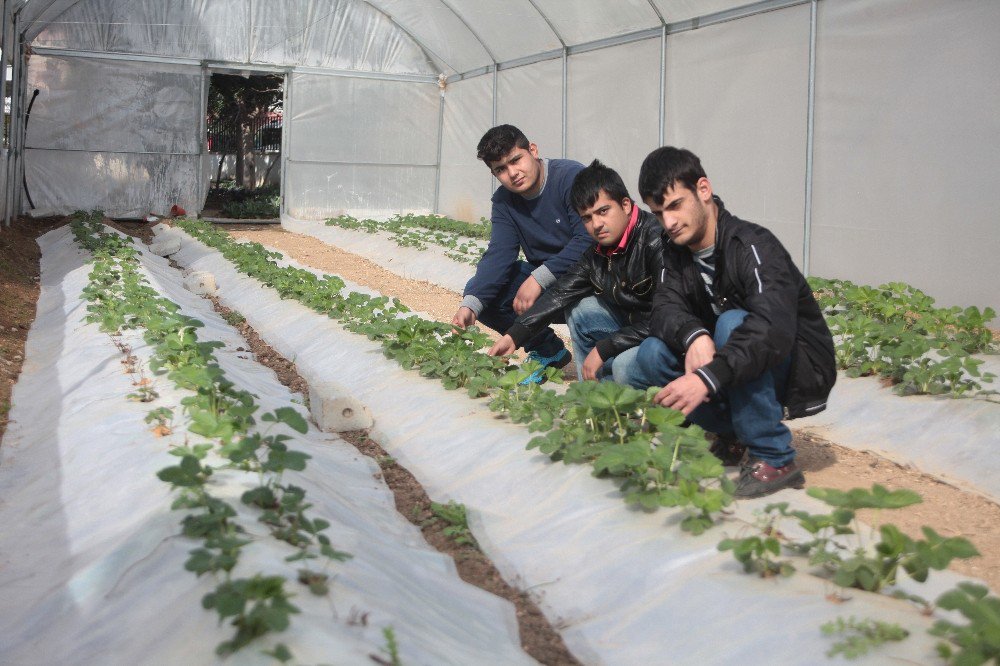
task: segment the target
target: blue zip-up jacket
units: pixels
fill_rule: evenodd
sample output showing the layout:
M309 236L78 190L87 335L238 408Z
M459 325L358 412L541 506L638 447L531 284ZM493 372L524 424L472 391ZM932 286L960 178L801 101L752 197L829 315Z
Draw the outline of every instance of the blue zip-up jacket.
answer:
M519 249L523 250L526 260L536 269L531 273L543 288L550 286L593 245L593 240L586 231L581 219L570 203L570 192L573 180L584 165L572 160L554 159L545 161L545 181L541 192L535 199L527 199L502 187L497 188L492 198L492 228L491 237L486 251L478 264L476 273L465 286L463 304L472 308L478 316L481 308L493 304L518 257Z

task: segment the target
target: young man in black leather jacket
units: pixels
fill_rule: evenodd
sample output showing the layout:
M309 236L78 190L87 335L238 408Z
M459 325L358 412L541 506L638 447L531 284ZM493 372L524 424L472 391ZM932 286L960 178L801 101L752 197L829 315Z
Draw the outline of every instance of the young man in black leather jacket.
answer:
M650 333L650 317L654 287L662 267L662 228L653 216L637 207L618 173L596 160L575 176L570 195L571 203L579 214L587 231L597 243L526 311L520 315L489 353L493 355L510 354L563 313L569 326L579 377L589 380L610 377L621 383L631 383L630 372L638 346Z
M781 419L812 415L824 409L836 377L833 339L807 282L777 238L767 229L732 216L715 195L698 158L688 150L664 147L652 152L642 164L639 180L641 196L665 229L663 278L657 286L652 315L652 337L642 343L637 354L636 387L663 386L654 402L677 409L729 445L728 451L713 449L720 457L741 457L743 445L747 450L735 496L756 498L786 487L802 487L805 478L795 462L790 432Z

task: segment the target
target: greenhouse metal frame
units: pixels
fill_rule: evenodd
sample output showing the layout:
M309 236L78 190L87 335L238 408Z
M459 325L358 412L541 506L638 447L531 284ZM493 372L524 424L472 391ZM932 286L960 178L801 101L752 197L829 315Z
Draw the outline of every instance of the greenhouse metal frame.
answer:
M301 0L273 5L253 0L75 0L5 0L1 50L10 69L11 118L3 164L5 225L16 214L49 215L100 207L113 216L136 217L178 205L200 211L209 187L203 115L210 72L278 73L285 75L285 122L281 162L282 216L318 220L342 213L369 216L431 211L469 220L488 214L493 181L474 157L476 140L491 125L508 121L523 128L545 157L598 158L620 171L633 193L642 157L659 144L683 145L700 155L716 190L735 214L773 229L805 273L872 283L900 280L914 284L947 304L1000 305L995 269L1000 237L993 220L1000 196L996 189L999 84L993 70L1000 57L1000 5L988 0L766 0L749 4L736 0L624 0L620 2L541 0L483 4L466 0ZM41 91L27 117L34 89Z

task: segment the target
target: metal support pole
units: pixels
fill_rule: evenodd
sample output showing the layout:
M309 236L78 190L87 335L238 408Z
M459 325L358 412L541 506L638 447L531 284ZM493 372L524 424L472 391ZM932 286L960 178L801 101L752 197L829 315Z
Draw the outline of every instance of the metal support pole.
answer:
M17 143L17 150L15 154L15 167L13 188L14 194L13 206L15 211L18 215L22 212L23 188L25 166L24 162L25 156L26 132L24 119L27 78L25 52L25 45L23 41L23 35L18 34L17 54L18 58L19 71L17 87L14 91L18 98L18 116L16 125L17 131L16 137Z
M14 26L13 35L15 44L10 45L12 77L11 84L11 99L10 122L8 130L8 148L6 178L6 186L4 192L6 210L5 223L10 224L12 219L15 215L16 188L21 183L17 177L17 157L20 146L18 135L18 127L20 108L20 94L19 96L22 57L20 48L17 42L18 12L16 12L13 18Z
M436 172L434 196L433 211L436 215L440 213L440 193L442 157L443 135L443 127L445 107L445 77L442 75L439 85L440 90L439 99L439 108L436 163Z
M200 109L198 133L198 140L199 150L197 171L199 187L197 195L199 200L199 213L204 209L204 205L207 198L207 193L210 188L210 174L207 182L204 166L209 153L207 143L207 117L208 87L210 79L207 73L207 66L202 65L200 83ZM203 186L205 190L201 190Z
M666 59L667 37L667 28L664 22L661 32L661 49L659 90L660 94L659 103L659 132L658 145L661 146L665 145L665 122L666 116L665 112L666 94L665 88L666 82Z
M499 102L498 93L498 81L499 69L496 63L493 64L493 80L492 84L493 88L492 115L492 126L496 126L498 123L498 106Z
M8 0L3 0L0 10L0 101L5 100L7 95L6 75L8 54L7 35ZM4 193L3 202L3 227L10 227L10 220L6 203L6 190L8 182L8 173L5 167L2 188ZM9 144L9 130L3 129L4 134L0 138L0 147L6 149ZM6 161L6 154L3 159Z
M287 201L288 195L288 167L291 150L291 131L292 85L293 75L287 72L285 76L284 94L282 112L283 116L282 123L282 136L280 186L280 203L279 216L282 220L288 213Z
M811 262L811 243L813 168L814 140L815 85L817 26L817 0L812 0L810 7L810 34L807 113L807 133L804 217L803 256L803 274L809 277Z
M561 156L565 159L568 155L568 49L564 46L562 60L562 152Z

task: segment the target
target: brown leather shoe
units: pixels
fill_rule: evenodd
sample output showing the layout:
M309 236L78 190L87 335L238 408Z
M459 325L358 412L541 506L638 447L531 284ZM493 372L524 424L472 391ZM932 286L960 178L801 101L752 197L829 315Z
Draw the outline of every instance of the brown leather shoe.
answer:
M804 475L794 462L778 468L772 466L764 461L752 458L748 458L746 462L741 465L740 474L734 496L738 498L752 498L765 496L785 488L803 488L805 482Z
M710 452L714 455L722 462L724 466L737 466L741 464L746 454L746 446L741 442L732 434L718 434L715 441L710 445Z

